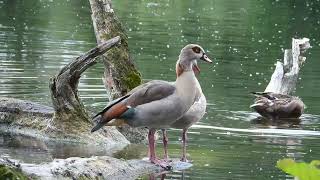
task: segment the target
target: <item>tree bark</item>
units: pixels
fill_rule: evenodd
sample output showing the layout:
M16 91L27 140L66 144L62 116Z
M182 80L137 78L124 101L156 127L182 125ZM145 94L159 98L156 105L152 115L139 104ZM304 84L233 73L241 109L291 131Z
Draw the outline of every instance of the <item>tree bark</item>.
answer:
M95 32L96 37L98 44L103 41L111 37L116 36L121 36L121 41L120 45L104 54L102 58L105 67L104 78L103 76L104 81L103 82L109 94L110 100L117 98L124 95L132 89L137 86L141 84L141 75L135 67L132 59L129 54L128 39L124 29L121 23L115 14L112 8L111 0L89 0L90 2L92 13L92 20ZM128 126L124 126L117 129L131 142L137 143L146 140L147 130L144 128L132 128Z
M91 122L85 109L79 98L78 93L78 83L82 73L88 68L95 64L96 57L103 54L110 49L120 42L120 37L118 36L99 45L73 61L60 70L60 72L50 80L50 84L49 84L53 106L55 111L53 119L50 122L47 128L47 131L68 132L68 133L77 134L82 132L86 132L90 127Z
M129 53L128 43L128 39L125 33L125 31L122 25L116 16L112 7L111 0L89 0L91 5L92 15L92 19L97 41L98 44L103 41L110 38L110 37L119 36L121 37L121 41L120 45L104 54L102 57L105 67L104 79L104 83L109 92L111 93L110 100L117 97L122 96L141 83L141 75L135 67Z
M265 92L271 92L281 94L285 94L289 95L293 93L295 89L298 78L299 72L304 63L306 59L307 58L303 56L303 54L307 49L311 47L308 38L298 39L294 39L293 37L292 42L292 49L286 49L284 53L284 63L283 63L279 61L277 62L275 70L271 77L271 79L268 85L265 90Z

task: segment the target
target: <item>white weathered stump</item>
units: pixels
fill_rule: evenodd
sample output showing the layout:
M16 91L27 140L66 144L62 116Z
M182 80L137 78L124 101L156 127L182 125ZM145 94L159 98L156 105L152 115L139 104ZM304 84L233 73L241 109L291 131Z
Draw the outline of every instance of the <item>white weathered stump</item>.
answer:
M279 61L277 62L275 70L271 77L271 79L264 92L271 92L281 94L286 94L288 95L293 93L295 89L298 78L299 72L304 63L306 59L303 55L303 54L307 49L311 48L308 38L298 39L294 39L293 37L292 42L292 49L286 49L284 53L284 63L283 63Z
M253 93L256 97L253 104L250 107L252 108L262 116L272 120L285 119L295 119L299 118L302 114L304 110L305 106L303 102L300 98L294 96L290 96L294 93L296 86L298 80L299 72L304 63L306 59L303 54L307 49L311 47L308 38L298 39L292 38L292 49L286 49L284 52L284 58L283 63L279 61L276 63L276 67L274 72L271 77L271 79L264 92L255 92Z

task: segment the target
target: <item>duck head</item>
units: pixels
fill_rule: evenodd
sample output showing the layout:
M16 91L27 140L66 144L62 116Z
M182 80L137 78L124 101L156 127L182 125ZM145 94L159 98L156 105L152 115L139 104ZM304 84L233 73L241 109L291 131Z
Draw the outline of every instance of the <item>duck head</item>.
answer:
M212 63L213 62L209 59L204 50L202 47L196 44L188 44L182 49L179 56L179 60L178 60L176 65L176 69L177 77L185 71L189 71L193 70L197 75L200 71L200 69L197 64L197 60L201 60L210 63Z

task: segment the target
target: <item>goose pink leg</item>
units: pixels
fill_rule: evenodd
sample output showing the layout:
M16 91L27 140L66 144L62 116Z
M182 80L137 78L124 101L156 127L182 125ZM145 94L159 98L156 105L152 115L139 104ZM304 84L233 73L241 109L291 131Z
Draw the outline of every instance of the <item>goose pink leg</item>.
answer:
M169 161L168 150L168 140L167 133L165 129L162 129L163 136L163 140L164 154L164 161L168 161L167 162Z
M182 138L182 148L183 154L181 160L182 162L186 162L188 161L186 155L186 151L187 137L187 129L183 129Z
M171 168L171 167L167 162L163 161L162 161L158 158L156 157L155 150L155 145L156 147L154 135L156 131L155 129L149 129L148 137L149 145L149 160L153 163L165 169L166 170L170 170Z

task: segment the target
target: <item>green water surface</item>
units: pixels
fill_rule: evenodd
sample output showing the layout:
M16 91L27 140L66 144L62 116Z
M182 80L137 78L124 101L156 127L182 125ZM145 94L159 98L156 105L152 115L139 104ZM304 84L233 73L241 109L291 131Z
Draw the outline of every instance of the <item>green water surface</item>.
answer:
M201 72L198 78L208 102L207 113L203 119L189 130L188 156L194 166L182 172L178 171L166 174L164 178L171 179L287 179L292 177L286 175L275 167L277 160L286 157L308 162L315 159L320 159L320 113L320 81L319 77L320 71L320 2L308 0L304 1L292 0L156 0L152 1L142 0L113 0L113 8L126 28L129 39L131 53L145 80L158 79L175 81L175 64L181 48L188 43L199 43L214 61L212 65L200 63ZM51 105L48 87L48 78L73 59L95 46L96 42L91 21L89 1L84 0L0 0L0 96L30 100ZM248 93L252 91L263 91L267 84L273 71L275 62L281 59L285 48L290 48L292 38L308 37L313 47L306 55L307 61L302 70L296 92L308 106L299 124L273 125L256 121L258 114L252 112L249 106L253 99ZM16 146L10 137L2 135L0 139L0 154L28 162L50 161L54 158L95 155L86 152L65 150L60 146L45 150L28 146ZM97 112L106 105L108 97L101 80L103 72L103 63L98 63L82 76L79 87L79 92L84 103L90 111ZM180 158L180 130L169 130L169 152L171 157ZM141 153L134 153L134 158L146 156L146 145L140 145ZM147 179L153 175L145 175L141 179Z

